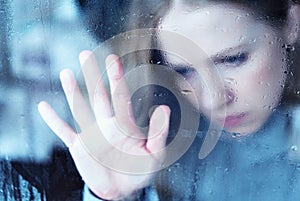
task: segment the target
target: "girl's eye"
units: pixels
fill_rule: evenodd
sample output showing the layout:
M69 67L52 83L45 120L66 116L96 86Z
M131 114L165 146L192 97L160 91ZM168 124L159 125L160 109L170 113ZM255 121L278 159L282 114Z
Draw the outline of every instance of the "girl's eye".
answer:
M220 58L214 61L215 65L223 65L221 64L228 66L236 67L239 66L248 60L248 53L238 53L238 54L230 56L225 56Z
M179 74L185 77L185 78L189 78L193 76L195 73L196 71L197 70L187 64L174 64L170 62L168 62L167 68L169 68L173 70Z
M179 68L175 68L175 71L185 77L187 77L191 75L194 71L194 69L192 68L185 67L181 67Z
M190 78L194 76L196 71L194 68L190 67L183 66L183 68L181 65L180 67L176 67L172 69L174 70L181 75L186 78Z

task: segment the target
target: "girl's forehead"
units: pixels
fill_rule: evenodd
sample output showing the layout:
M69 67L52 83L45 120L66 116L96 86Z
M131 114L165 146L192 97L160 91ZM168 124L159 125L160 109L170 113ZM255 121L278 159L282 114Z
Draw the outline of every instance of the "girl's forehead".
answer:
M159 26L164 29L174 29L178 30L190 28L194 28L196 30L207 30L211 29L214 31L219 29L223 29L223 31L229 31L233 28L239 27L244 27L247 25L255 25L261 24L252 17L247 11L240 8L232 5L230 6L226 4L224 5L219 4L217 5L208 5L201 7L197 9L189 10L183 6L175 6L170 9L163 18Z
M207 6L204 6L196 10L188 12L185 7L178 6L174 6L163 19L159 27L160 29L170 31L188 38L198 45L202 47L205 52L209 55L214 55L221 51L240 46L251 42L252 41L258 42L268 36L271 38L277 36L271 28L262 22L255 20L249 13L242 9L237 7L225 5L211 5ZM163 38L160 39L163 46L170 45L165 43Z

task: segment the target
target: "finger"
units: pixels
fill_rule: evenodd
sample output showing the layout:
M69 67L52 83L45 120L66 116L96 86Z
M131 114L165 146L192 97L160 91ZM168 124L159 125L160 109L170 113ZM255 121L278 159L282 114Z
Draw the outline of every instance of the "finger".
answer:
M89 100L91 105L94 110L95 114L98 118L105 117L110 117L112 116L110 103L106 90L104 83L102 79L100 71L98 67L97 61L94 55L91 51L85 50L87 51L82 51L79 56L79 61L80 59L81 66L85 80L89 96Z
M118 56L116 55L109 55L106 60L106 68L108 76L110 83L110 88L115 116L122 122L128 122L129 119L131 122L135 122L134 121L132 110L130 93L129 92L128 87L124 78L124 74L121 62Z
M60 78L64 92L66 96L69 106L74 118L82 130L83 129L87 127L90 126L91 122L93 122L93 117L89 108L86 102L81 93L73 74L71 70L66 69L60 72Z
M74 143L75 139L77 135L70 126L61 119L51 107L49 104L43 101L38 104L38 109L40 114L45 122L56 135L65 143L67 147L71 147Z
M148 136L148 138L146 146L149 151L153 153L159 151L165 147L167 137L169 128L170 114L170 110L168 106L163 105L156 108L151 117L150 122Z

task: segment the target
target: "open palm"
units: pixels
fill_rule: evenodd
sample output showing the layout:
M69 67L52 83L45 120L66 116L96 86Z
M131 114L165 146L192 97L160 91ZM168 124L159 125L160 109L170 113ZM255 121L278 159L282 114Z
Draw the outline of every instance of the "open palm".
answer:
M91 107L89 107L82 95L73 74L70 70L63 70L60 75L61 82L69 105L73 116L82 131L78 134L64 121L59 117L49 104L43 101L38 106L40 114L49 127L59 136L69 149L77 168L83 179L90 189L98 196L105 199L116 199L130 196L135 191L148 185L154 173L162 163L165 155L164 149L169 126L170 111L168 107L163 105L156 108L151 117L150 122L148 135L146 137L136 125L132 110L131 99L130 94L123 75L123 67L117 55L109 55L106 60L106 68L110 84L111 100L108 95L100 74L95 57L90 51L83 51L79 57L89 96L89 100Z

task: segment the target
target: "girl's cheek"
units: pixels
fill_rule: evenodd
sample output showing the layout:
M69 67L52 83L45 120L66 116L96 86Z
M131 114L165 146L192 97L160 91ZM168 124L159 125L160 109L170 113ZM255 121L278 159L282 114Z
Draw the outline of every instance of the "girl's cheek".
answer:
M276 63L271 63L270 61L266 61L263 63L257 64L256 73L251 76L253 87L252 86L253 91L259 95L258 99L261 98L260 102L266 105L268 105L272 107L275 107L278 103L282 93L286 76L284 73L284 70L280 64L280 62Z

